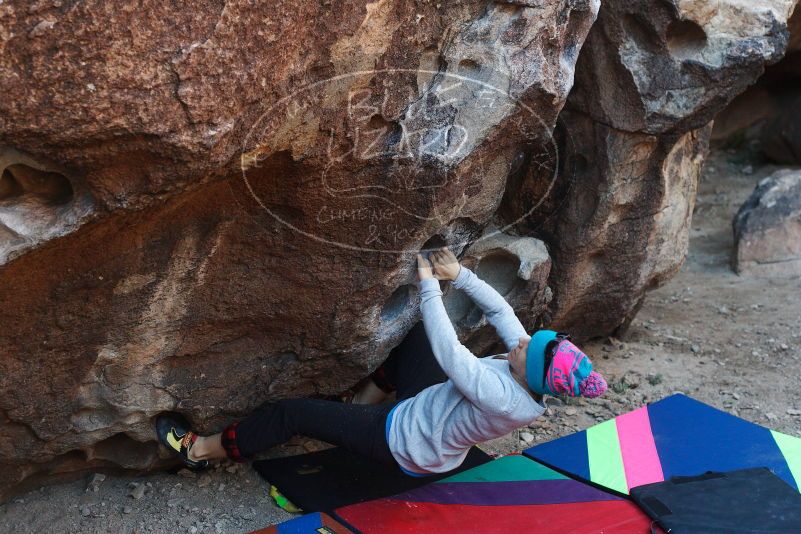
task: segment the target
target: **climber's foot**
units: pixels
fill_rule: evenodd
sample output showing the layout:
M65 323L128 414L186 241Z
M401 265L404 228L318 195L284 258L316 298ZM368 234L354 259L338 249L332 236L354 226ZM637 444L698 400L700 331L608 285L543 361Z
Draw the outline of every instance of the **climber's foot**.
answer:
M196 470L202 470L208 467L209 462L206 460L194 460L190 458L190 450L199 436L189 429L190 425L184 418L176 414L166 414L158 417L156 421L156 431L159 441L169 450L178 456L189 469Z

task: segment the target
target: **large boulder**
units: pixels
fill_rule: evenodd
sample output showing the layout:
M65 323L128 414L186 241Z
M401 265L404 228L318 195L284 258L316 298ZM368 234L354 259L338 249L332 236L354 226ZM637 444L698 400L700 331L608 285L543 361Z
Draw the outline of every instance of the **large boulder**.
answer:
M507 226L488 231L510 174L532 146L553 154L551 132L572 85L576 58L598 11L598 0L553 0L511 3L349 2L254 2L209 0L186 6L145 0L131 7L99 2L6 2L0 5L0 85L7 98L0 100L0 223L0 318L4 324L0 362L0 498L50 477L103 468L152 469L163 461L152 431L153 416L168 409L186 413L201 431L212 431L270 398L332 393L355 382L379 364L417 320L414 251L447 243L492 280L515 275L507 296L531 328L546 302L550 260L542 242L513 235ZM489 347L481 320L460 325L461 336L479 351Z
M735 244L733 258L733 266L738 274L771 277L801 277L801 171L786 169L781 170L762 180L748 199L739 210L733 222L734 238Z
M537 233L548 244L553 260L550 281L554 294L549 313L550 324L585 338L625 330L641 304L646 291L668 280L680 267L686 254L697 180L708 147L710 120L763 72L765 64L780 60L788 42L787 21L795 0L747 3L725 0L712 4L702 0L672 2L605 0L578 60L575 85L560 119L560 174L544 207L518 226ZM541 192L542 172L534 169L520 187L535 199ZM525 205L510 199L508 213L515 215L525 210Z
M639 308L647 290L662 284L675 274L686 256L697 183L708 146L709 127L692 130L677 138L669 135L659 136L615 129L573 110L563 112L563 119L570 129L570 145L576 149L566 151L564 181L554 194L553 217L543 221L540 230L549 245L554 264L549 282L554 294L546 320L554 327L584 338L614 333L627 327Z

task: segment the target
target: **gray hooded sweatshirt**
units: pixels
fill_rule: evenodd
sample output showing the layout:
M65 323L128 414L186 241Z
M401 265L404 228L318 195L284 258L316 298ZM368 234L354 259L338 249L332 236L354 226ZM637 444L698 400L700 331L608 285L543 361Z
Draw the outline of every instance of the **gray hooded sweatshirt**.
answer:
M421 474L445 472L460 466L472 445L505 435L515 429L528 424L546 410L512 375L508 361L491 357L478 358L460 343L443 304L438 280L431 278L419 282L421 312L426 333L434 355L449 379L443 383L431 386L394 407L387 421L387 437L390 450L401 467L410 474ZM520 337L529 337L513 310L503 297L463 265L452 286L465 292L481 309L509 351L517 345Z

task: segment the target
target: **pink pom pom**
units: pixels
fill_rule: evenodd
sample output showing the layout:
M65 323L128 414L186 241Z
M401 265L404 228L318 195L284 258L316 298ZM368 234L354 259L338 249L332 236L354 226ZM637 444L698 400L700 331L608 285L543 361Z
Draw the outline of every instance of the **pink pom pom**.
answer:
M601 396L606 391L608 387L606 380L597 372L593 371L579 385L581 396L589 398L593 398Z

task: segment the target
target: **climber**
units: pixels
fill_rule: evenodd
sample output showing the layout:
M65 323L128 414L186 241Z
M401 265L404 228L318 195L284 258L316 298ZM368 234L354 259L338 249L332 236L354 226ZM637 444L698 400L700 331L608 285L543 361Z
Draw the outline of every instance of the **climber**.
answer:
M545 411L542 394L597 397L608 387L602 376L593 370L589 359L565 335L542 329L530 337L504 298L466 267L460 265L454 254L444 247L431 254L433 265L419 253L417 257L422 322L418 322L399 346L392 350L387 360L345 401L314 399L291 399L264 403L245 419L231 424L221 433L200 437L181 416L161 415L155 423L159 440L191 469L204 469L210 460L227 458L242 462L297 435L318 439L394 466L413 476L451 471L462 463L472 445L501 436L529 423ZM509 351L505 355L477 358L459 342L441 299L439 280L451 280L455 288L463 290L483 311ZM387 403L381 402L394 390L396 399Z

